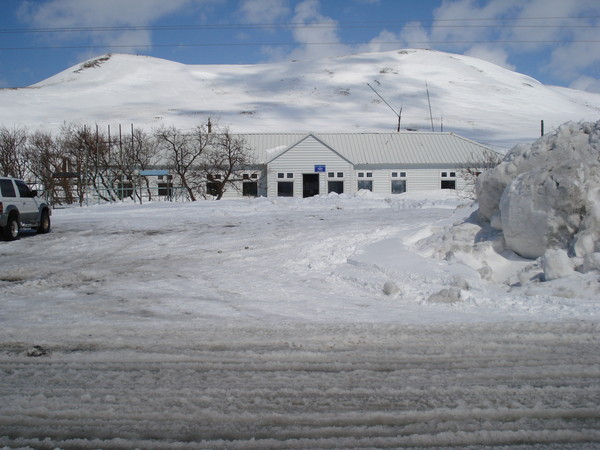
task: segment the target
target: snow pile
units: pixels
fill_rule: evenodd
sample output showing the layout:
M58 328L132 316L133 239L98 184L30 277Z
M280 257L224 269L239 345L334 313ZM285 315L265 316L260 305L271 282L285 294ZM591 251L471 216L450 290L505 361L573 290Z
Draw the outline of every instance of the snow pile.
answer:
M517 145L499 166L481 176L477 185L480 218L490 222L493 227L503 232L507 248L526 258L544 257L545 274L552 278L566 275L576 266L582 270L597 269L600 254L600 123L571 123L563 124L554 134L546 135L530 145Z
M549 281L566 278L579 272L593 274L600 269L600 123L565 123L553 134L546 135L532 144L516 146L497 167L481 175L477 184L478 209L466 219L458 221L444 229L432 230L429 236L424 237L415 245L421 254L464 264L478 271L482 279L489 282L524 286L540 280ZM599 288L598 283L586 278L594 292ZM581 290L581 286L566 286L570 289Z

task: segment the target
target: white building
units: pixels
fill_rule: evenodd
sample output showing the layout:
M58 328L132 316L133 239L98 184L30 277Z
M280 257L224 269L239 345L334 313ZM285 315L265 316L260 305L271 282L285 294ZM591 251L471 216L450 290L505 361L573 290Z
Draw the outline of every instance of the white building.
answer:
M307 197L331 192L352 194L363 188L381 194L397 194L414 190L463 189L468 188L466 179L460 176L460 171L467 167L474 168L478 161L485 161L492 150L480 144L452 133L432 132L402 132L398 133L325 133L247 134L241 135L253 153L257 164L244 177L243 186L228 190L226 197L235 197L243 195Z

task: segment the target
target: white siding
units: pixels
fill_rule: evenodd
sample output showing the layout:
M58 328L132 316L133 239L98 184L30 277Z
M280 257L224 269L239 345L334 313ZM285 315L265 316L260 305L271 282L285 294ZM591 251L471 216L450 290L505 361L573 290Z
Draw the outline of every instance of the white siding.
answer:
M336 153L313 137L309 136L273 160L268 165L268 196L277 196L277 181L294 181L294 197L303 197L303 174L315 174L315 165L326 166L326 172L344 172L344 192L349 193L351 188L351 179L352 165ZM328 173L319 173L320 194L327 194ZM282 180L277 178L277 173L294 173L293 179L286 178Z

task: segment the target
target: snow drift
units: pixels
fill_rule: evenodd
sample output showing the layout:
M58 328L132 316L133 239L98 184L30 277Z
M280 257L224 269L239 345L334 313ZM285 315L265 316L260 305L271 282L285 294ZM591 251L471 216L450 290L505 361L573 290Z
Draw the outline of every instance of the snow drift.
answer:
M532 144L515 146L500 165L479 177L476 190L479 207L479 217L503 233L506 248L525 258L545 257L542 262L547 280L566 275L575 268L583 272L600 268L600 121L595 123L586 122L562 124L555 133L544 136Z

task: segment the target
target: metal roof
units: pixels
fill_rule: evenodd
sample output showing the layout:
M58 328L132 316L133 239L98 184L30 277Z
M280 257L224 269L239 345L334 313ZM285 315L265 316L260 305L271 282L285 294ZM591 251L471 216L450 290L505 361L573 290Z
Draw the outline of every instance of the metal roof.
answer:
M266 163L276 158L281 154L308 136L313 136L320 140L357 166L382 166L389 165L412 166L458 166L466 163L480 160L483 154L492 150L485 146L450 132L402 132L398 133L271 133L241 134L250 148L255 152L255 157L258 163Z

